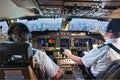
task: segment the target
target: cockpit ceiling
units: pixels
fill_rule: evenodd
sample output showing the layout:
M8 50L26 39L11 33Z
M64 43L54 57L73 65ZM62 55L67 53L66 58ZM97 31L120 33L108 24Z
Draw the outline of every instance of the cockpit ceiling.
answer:
M45 1L41 0L36 0L38 4L40 9L42 12L44 16L53 17L81 17L92 18L96 18L96 17L98 18L102 16L102 17L104 16L105 17L111 14L113 10L114 10L120 7L120 1L118 0L43 0Z
M48 17L63 17L61 18L68 17L80 17L85 18L83 17L88 18L110 18L114 10L119 10L116 12L120 14L120 9L119 11L120 5L120 0L10 0L13 1L17 6L28 9L30 11L34 12L37 16ZM118 16L116 17L120 17L120 16Z

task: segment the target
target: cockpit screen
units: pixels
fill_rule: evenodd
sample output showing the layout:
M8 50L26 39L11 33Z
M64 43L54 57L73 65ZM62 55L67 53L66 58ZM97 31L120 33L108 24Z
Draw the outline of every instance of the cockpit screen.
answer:
M82 39L78 38L75 38L74 41L74 45L75 47L79 47L82 46L82 42L83 44Z
M39 39L38 40L38 44L39 44L43 47L47 46L46 45L46 39L42 38L41 38Z
M92 39L88 38L84 38L86 39L83 39L83 44L84 46L89 45L87 46L92 46Z
M63 47L69 47L69 39L61 39L60 42L60 46Z
M48 40L47 38L48 47L55 47L56 43L55 45L55 39L53 38L49 38Z

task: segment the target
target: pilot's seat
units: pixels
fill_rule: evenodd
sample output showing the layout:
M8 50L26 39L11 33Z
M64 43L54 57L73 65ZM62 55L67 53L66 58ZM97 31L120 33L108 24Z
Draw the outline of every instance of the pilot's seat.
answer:
M0 79L11 80L27 80L25 79L32 80L37 80L38 78L35 73L32 66L31 67L32 59L32 47L31 49L29 43L0 43Z
M97 79L108 80L119 80L120 78L120 59L113 61L109 67L103 72L102 72L96 77Z

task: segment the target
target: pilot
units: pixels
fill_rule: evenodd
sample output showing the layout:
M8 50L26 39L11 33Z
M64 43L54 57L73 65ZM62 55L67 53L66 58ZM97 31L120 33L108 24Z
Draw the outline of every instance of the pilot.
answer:
M67 55L66 56L74 61L80 65L84 65L85 67L90 68L91 74L92 72L93 77L96 77L99 73L104 71L111 63L111 62L115 60L120 59L120 54L115 51L107 45L102 45L97 47L96 47L89 51L88 54L84 55L83 57L79 57L71 54L71 53L72 52L67 49L64 50L63 54ZM112 44L119 49L120 49L120 44L119 46L120 42L120 19L112 19L107 26L107 29L105 35L107 37L107 41L103 44L106 44L111 43Z
M46 53L40 50L36 49L33 50L35 50L35 54L33 55L35 60L37 61L35 62L42 64L44 66L45 70L45 71L47 75L48 76L54 79L57 79L61 77L62 73L62 69L60 69L60 67L53 62L46 54ZM30 37L31 37L31 35L26 25L25 24L16 22L16 23L11 24L11 25L8 31L9 40L11 40L13 42L21 42L19 43L23 42L27 42L30 43L28 42ZM31 42L30 45L32 46Z

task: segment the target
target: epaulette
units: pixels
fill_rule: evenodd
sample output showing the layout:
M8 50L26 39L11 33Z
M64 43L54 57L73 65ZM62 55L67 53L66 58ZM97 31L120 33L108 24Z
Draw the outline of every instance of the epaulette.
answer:
M104 45L105 47L105 44L101 44L97 46L98 49L103 47Z

